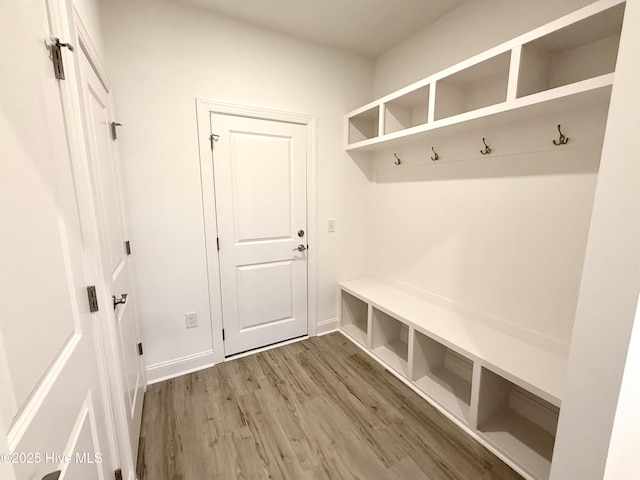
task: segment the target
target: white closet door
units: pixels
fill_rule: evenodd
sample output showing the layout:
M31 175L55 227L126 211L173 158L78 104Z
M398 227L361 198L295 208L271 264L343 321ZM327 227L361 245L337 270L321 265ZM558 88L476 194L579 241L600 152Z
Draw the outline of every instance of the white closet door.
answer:
M0 39L6 48L0 49L0 62L3 66L3 87L0 96L0 217L3 225L0 240L0 300L2 307L0 318L0 411L3 441L2 479L39 480L49 473L59 472L62 479L104 480L112 477L115 468L112 431L99 373L94 314L90 313L87 292L89 277L74 181L59 88L45 43L50 37L48 7L54 7L41 0L2 2L0 9ZM72 64L69 52L62 48L67 66Z

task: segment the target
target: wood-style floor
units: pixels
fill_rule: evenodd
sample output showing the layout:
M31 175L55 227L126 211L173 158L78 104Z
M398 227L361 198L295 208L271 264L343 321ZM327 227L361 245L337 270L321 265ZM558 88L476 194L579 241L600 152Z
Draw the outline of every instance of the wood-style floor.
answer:
M333 333L220 364L208 369L151 386L145 396L138 465L140 480L279 479L448 480L509 480L522 478L339 333Z

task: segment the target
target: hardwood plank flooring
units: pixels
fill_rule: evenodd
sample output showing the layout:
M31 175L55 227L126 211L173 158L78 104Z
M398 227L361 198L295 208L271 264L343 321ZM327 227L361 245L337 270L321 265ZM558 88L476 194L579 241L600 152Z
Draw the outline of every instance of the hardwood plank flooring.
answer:
M333 333L223 363L208 369L150 386L145 396L138 462L139 480L224 480L247 479L318 480L517 480L521 477L339 333Z

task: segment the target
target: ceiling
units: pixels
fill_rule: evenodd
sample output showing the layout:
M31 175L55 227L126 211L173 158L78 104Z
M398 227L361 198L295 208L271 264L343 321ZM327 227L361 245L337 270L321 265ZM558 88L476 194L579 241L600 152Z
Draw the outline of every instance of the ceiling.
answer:
M182 0L180 1L201 7L213 12L256 25L326 44L370 57L375 57L385 52L462 4L466 0Z

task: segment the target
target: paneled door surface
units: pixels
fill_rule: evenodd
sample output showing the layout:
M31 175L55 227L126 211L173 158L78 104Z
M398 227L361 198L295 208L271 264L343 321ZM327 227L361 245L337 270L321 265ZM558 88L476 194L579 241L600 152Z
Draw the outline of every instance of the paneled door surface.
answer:
M47 1L1 1L0 10L0 40L9 47L0 50L0 62L3 66L3 86L0 99L0 215L2 232L0 236L0 390L0 477L4 480L39 480L44 477L71 480L104 480L113 478L113 471L117 467L112 423L99 360L100 345L95 328L102 312L90 313L86 286L92 281L83 230L73 158L61 102L61 81L55 78L48 48L51 32ZM63 47L62 54L68 69L73 65L71 54Z
M213 113L211 117L211 131L214 136L213 159L219 250L225 356L231 355L294 338L307 334L307 275L306 160L307 150L305 125Z
M131 454L130 463L135 466L140 430L144 389L144 372L138 348L139 338L134 305L135 297L131 287L130 261L125 246L125 224L122 209L122 199L116 143L112 137L111 97L102 80L98 75L84 49L79 52L80 77L86 140L98 224L102 271L107 292L106 299L109 305L105 306L113 316L114 336L113 348L117 360L113 367L118 370L116 376L122 380L119 385L115 385L115 391L124 397L125 411L119 413L126 418L126 428L121 428L121 436L128 435L127 446Z

